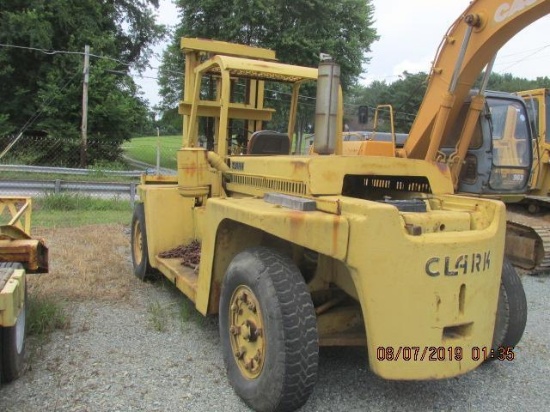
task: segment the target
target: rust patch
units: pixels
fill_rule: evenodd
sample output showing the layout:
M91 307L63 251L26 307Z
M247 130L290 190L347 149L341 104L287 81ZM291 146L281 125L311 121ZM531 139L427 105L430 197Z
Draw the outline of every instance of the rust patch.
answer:
M197 168L193 166L194 167L185 168L181 168L178 170L182 170L185 178L186 177L193 178L197 173Z
M326 181L333 181L338 179L343 175L339 172L335 172L334 170L324 170L322 173L322 179Z
M179 178L175 175L158 175L160 176L154 175L147 175L143 174L140 179L140 181L142 185L146 185L152 183L177 183ZM143 188L138 188L138 190L142 191L147 189Z
M340 218L339 217L335 217L333 218L332 239L332 251L335 255L338 249L338 230L340 222Z
M293 169L293 174L299 174L305 171L307 171L307 165L308 163L302 160L291 160L291 162L290 162Z
M290 210L288 210L292 218L301 222L302 221L305 219L305 212L298 210L288 209Z
M262 68L271 69L272 66L271 66L268 64L263 63L259 62L254 62L254 66Z
M207 312L209 314L214 314L218 313L219 309L219 303L221 292L221 282L217 279L213 279L211 284L209 300Z
M290 221L290 234L291 238L289 240L295 239L299 237L302 233L304 229L303 228L304 224L305 212L301 212L294 210L289 211L290 215L289 219Z

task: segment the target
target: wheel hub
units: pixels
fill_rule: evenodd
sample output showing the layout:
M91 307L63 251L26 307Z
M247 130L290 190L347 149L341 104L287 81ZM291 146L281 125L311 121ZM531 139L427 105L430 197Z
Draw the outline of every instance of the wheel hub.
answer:
M243 376L249 379L255 379L260 375L263 368L265 356L265 340L263 334L263 321L262 316L257 299L251 289L243 285L239 285L234 291L230 301L229 326L230 340L234 358Z
M21 354L23 351L25 337L26 309L26 300L18 316L16 322L15 329L16 335L15 333L16 338L15 339L17 354Z
M134 225L134 231L133 252L134 258L136 265L140 265L141 264L143 244L141 227L139 221L136 221Z

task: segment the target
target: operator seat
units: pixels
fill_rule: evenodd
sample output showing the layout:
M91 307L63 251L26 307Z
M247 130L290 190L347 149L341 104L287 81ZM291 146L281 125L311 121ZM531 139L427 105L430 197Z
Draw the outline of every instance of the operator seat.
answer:
M290 141L288 135L285 133L267 130L260 130L262 131L257 131L252 134L247 147L247 154L260 155L268 155L283 154L288 155L290 152Z

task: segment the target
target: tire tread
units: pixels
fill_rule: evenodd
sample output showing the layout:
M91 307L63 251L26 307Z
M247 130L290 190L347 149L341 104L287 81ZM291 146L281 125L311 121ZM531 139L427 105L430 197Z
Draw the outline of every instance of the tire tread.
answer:
M293 410L303 405L311 393L317 380L318 360L318 340L315 313L309 292L299 273L295 272L293 262L285 256L263 247L257 247L258 256L267 266L274 269L270 274L277 293L282 310L284 329L290 336L285 337L287 356L285 360L287 372L282 393L282 397L276 411L284 411ZM293 279L298 275L300 279Z
M315 311L308 289L298 268L290 258L275 250L260 246L256 246L244 250L235 256L228 268L223 282L220 303L220 331L225 360L231 383L238 395L254 410L265 412L297 410L305 403L313 390L317 379L318 361L318 340ZM273 360L269 370L264 370L255 384L243 378L234 362L227 336L227 316L229 298L237 285L245 285L260 293L259 301L263 314L270 313L270 333L276 331L271 337L278 342L272 352L268 351L266 357Z

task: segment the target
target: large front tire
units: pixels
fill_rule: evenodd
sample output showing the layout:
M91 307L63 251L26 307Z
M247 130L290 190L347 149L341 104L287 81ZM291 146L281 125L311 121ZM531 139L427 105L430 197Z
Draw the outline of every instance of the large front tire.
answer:
M314 307L306 285L296 265L287 257L273 250L262 247L254 247L241 252L234 258L229 266L222 284L219 312L219 327L224 360L230 382L237 394L255 411L292 411L303 405L310 395L316 382L318 365L318 339Z
M25 298L23 306L18 315L15 325L11 327L0 327L0 381L4 383L10 382L16 379L22 374L24 367L26 324L27 289L25 284ZM0 265L1 268L24 269L20 263L4 262Z
M135 276L141 280L144 281L152 278L154 271L149 263L145 221L144 204L142 203L136 203L134 209L132 220L131 233L131 248L133 268Z
M524 332L527 320L527 303L525 294L521 280L516 271L509 261L505 258L503 266L496 319L492 346L496 354L499 348L514 348L519 342Z

